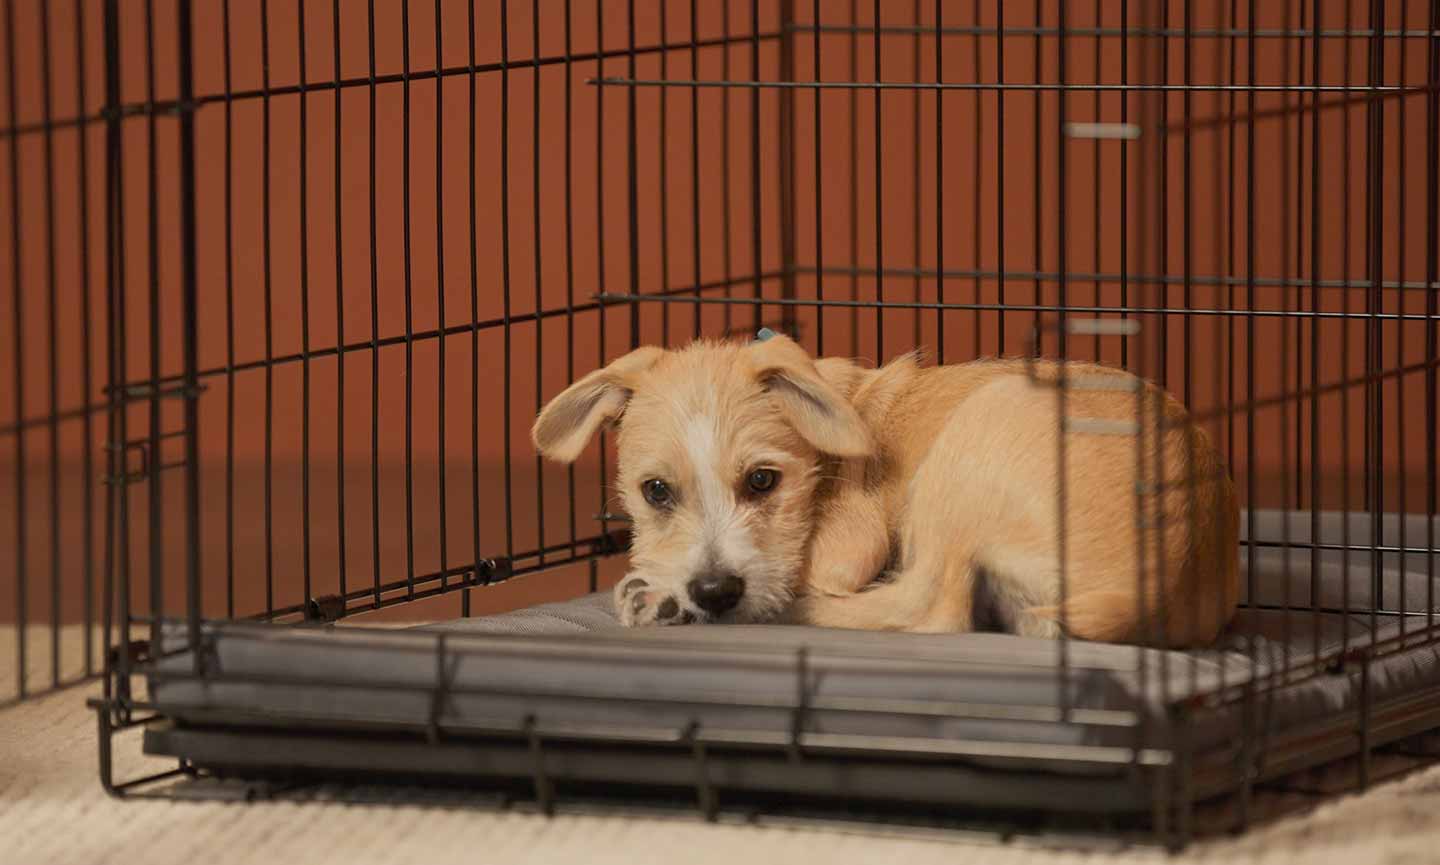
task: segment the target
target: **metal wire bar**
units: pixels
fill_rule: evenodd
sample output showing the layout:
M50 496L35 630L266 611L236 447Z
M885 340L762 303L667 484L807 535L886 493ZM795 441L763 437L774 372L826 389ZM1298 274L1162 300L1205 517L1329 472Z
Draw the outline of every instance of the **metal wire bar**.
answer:
M28 463L24 433L15 435L13 444L15 521L16 684L17 696L23 699L27 693L27 635L29 562L28 549L27 479ZM11 205L10 220L12 315L11 347L13 355L13 401L15 418L23 417L25 403L24 350L24 303L22 287L24 248L21 237L22 207L19 148L12 145L9 149L8 162ZM7 104L13 121L17 111L16 36L13 0L4 6L6 40Z
M437 470L439 509L439 559L441 572L446 572L449 555L449 530L446 459L447 451L446 405L450 396L445 383L448 360L443 333L446 323L445 258L445 197L444 122L445 110L443 77L438 74L442 67L443 51L442 31L443 11L440 0L436 0L433 11L434 49L437 74L435 80L435 229L436 287L437 322L443 331L437 342L437 361L438 365L436 406ZM535 85L537 102L539 85L537 68ZM538 15L535 20L538 57ZM337 341L344 338L337 332ZM537 293L539 283L537 266ZM478 373L472 367L472 376Z
M1127 92L1150 93L1193 92L1284 93L1361 93L1391 97L1426 94L1432 89L1429 85L1408 87L1399 85L1330 85L1318 84L1300 85L1256 83L1250 84L1149 84L1055 83L1046 82L1018 83L964 82L820 81L685 79L664 79L625 77L590 78L587 83L596 86L615 86L631 88L709 88L745 90L824 89L870 91L955 90L1017 91L1022 92Z
M1046 26L1042 24L993 27L979 26L902 25L896 24L875 26L793 23L785 29L806 32L837 33L847 34L880 32L885 35L907 36L917 34L951 36L1021 37L1114 37L1218 39L1240 37L1284 40L1310 38L1332 39L1350 37L1371 38L1377 31L1363 28L1343 29L1331 28L1315 31L1303 28L1260 28L1253 31L1233 28L1192 28L1132 26L1128 22L1122 27L1090 26ZM1380 30L1381 37L1387 39L1428 39L1436 30L1403 28Z
M1033 303L1027 304L1005 304L1009 311L1092 313L1152 313L1158 315L1189 315L1270 319L1319 319L1378 321L1433 321L1427 313L1366 313L1313 310L1284 310L1163 307L1155 308L1132 306L1104 306L1100 307ZM606 294L597 296L605 303L696 303L700 304L850 307L876 309L915 309L994 310L995 305L983 304L894 301L873 302L836 299L821 300L815 299L697 297L682 295L663 296L648 294Z
M344 178L343 145L343 102L340 89L336 89L333 102L333 172L334 198L333 208L335 257L334 268L335 292L335 338L337 343L343 343L345 334L344 211L342 200L342 186ZM344 594L348 588L346 528L346 502L344 472L337 472L336 487L337 531L337 576L340 593ZM335 453L340 456L346 453L345 435L346 423L345 396L346 392L345 361L341 356L336 362L336 391L337 395ZM332 40L332 76L338 81L341 73L342 53L340 0L333 0L331 14ZM234 366L233 350L227 359L228 365Z
M226 316L225 335L227 375L225 381L226 399L225 472L225 608L227 617L234 618L236 606L235 525L236 383L233 369L236 361L234 211L234 143L235 131L233 102L228 99L224 103L224 228L225 304ZM222 47L223 91L228 95L232 89L232 48L230 0L222 0Z
M270 97L428 81L437 77L472 77L509 69L563 65L567 61L564 55L522 59L507 59L492 63L444 67L439 70L414 70L392 73L377 73L359 77L271 86L267 83L257 88L198 95L186 102L175 100L157 100L108 106L96 113L28 123L13 122L0 129L0 139L43 133L47 129L55 130L101 124L113 118L122 119L152 114L169 115L181 110L191 110L213 104L262 100ZM635 48L636 55L648 55L670 50L710 48L730 44L733 40L729 36L690 42L641 45ZM571 54L571 63L628 56L628 49ZM760 41L772 41L781 37L780 32L760 32Z

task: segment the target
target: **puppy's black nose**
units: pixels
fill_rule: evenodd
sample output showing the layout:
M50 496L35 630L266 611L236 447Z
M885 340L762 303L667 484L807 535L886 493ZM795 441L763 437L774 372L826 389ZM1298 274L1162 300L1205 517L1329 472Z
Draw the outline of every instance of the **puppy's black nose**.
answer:
M736 607L745 591L745 584L743 579L733 574L720 572L708 574L693 579L689 582L688 589L690 597L701 609L713 615L720 615Z

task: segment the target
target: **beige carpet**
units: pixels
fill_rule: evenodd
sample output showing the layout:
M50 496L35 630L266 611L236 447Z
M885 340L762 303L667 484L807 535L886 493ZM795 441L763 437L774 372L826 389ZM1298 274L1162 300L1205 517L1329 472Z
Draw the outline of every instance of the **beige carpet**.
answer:
M1202 861L1231 863L1296 861L1353 865L1440 862L1440 767L1423 769L1359 795L1329 801L1310 812L1277 822L1241 838L1200 844L1175 861L1156 851L1077 853L967 839L932 840L808 828L713 825L677 818L562 815L552 818L473 808L295 803L228 804L158 801L117 801L103 794L96 776L95 717L83 704L99 687L85 686L24 703L0 713L0 864L98 863L212 865L236 863L425 863L473 862L720 863L727 865L864 861L1025 863ZM136 732L117 741L116 768L121 779L170 767L142 757ZM14 628L0 626L0 695L14 692ZM78 645L80 633L67 630L65 645Z

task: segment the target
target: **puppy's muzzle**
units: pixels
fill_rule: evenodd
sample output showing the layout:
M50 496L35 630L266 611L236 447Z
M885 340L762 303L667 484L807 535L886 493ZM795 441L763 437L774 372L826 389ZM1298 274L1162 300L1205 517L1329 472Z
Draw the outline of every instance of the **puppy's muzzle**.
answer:
M694 603L707 613L716 616L726 613L738 605L745 591L745 581L737 575L726 573L711 573L692 579L688 585L688 592Z

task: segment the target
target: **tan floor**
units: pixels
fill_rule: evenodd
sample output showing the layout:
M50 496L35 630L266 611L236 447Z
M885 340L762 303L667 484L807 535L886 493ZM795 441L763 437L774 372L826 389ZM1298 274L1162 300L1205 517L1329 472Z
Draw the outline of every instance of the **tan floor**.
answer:
M415 806L270 803L252 805L114 800L105 795L97 781L94 716L83 704L99 688L87 685L12 707L0 714L0 864L103 863L226 865L233 863L345 863L553 862L640 863L715 862L727 865L859 861L1027 863L1115 862L1302 862L1355 864L1440 862L1440 767L1434 767L1253 832L1243 838L1199 845L1175 861L1151 851L1088 855L976 842L883 837L823 830L705 824L686 819L574 816L542 817L482 810ZM168 766L141 757L136 732L117 741L117 772L123 779ZM0 694L14 689L14 628L0 626ZM63 639L78 642L80 633L70 629Z

